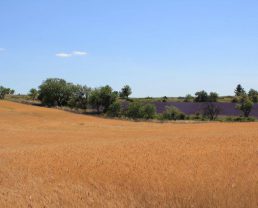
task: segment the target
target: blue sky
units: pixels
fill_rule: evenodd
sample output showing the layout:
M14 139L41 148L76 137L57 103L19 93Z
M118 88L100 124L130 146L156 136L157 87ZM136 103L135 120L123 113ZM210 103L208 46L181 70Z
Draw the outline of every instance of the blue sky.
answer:
M238 83L242 83L245 88L258 88L258 0L252 0L148 0L61 0L9 0L0 2L0 85L11 87L22 93L26 93L30 88L38 86L45 79L51 77L63 78L72 82L95 87L108 84L118 91L124 84L129 84L133 89L133 96L180 96L200 90L215 91L222 95L232 94L235 87Z

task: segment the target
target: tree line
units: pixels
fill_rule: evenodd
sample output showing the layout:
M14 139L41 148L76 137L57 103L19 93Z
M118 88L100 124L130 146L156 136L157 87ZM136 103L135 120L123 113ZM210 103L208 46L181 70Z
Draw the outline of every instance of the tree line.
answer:
M167 120L194 119L194 118L198 119L199 115L192 117L187 116L175 107L167 107L161 115L158 115L156 111L156 106L149 102L136 102L128 97L132 94L132 90L129 85L125 85L120 91L114 91L109 85L93 88L83 85L74 84L58 78L49 78L42 82L38 89L32 88L27 95L33 100L39 100L41 104L49 107L58 106L67 106L74 109L79 109L86 110L89 108L93 110L97 113L103 113L112 117L126 117L136 119L151 119L155 118ZM219 94L215 92L211 92L209 93L204 90L195 93L195 97L189 94L184 97L184 102L196 102L205 103L201 113L203 118L207 118L210 120L216 120L221 110L215 103L218 102ZM251 89L247 93L239 83L234 91L235 95L231 102L236 103L236 108L243 112L243 117L249 117L249 116L254 104L258 102L258 91ZM9 94L14 94L14 90L0 86L0 99L4 99L5 96ZM165 96L162 100L166 102L168 98Z

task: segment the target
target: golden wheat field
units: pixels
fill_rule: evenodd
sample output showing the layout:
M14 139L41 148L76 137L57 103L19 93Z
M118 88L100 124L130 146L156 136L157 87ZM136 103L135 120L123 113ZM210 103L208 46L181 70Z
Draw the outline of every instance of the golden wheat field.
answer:
M113 120L70 113L58 110L0 101L0 207L140 207L156 207L189 208L200 207L245 208L258 207L258 123L198 123L193 124L136 122Z

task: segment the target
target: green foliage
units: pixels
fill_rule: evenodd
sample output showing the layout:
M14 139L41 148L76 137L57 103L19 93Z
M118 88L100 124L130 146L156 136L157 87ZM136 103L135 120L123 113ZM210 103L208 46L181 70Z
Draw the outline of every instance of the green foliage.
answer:
M196 92L195 95L194 101L197 102L208 102L208 93L206 91L202 90L203 91Z
M156 107L152 104L146 104L142 106L141 106L140 110L140 114L142 118L147 119L153 119L155 117L156 113Z
M168 99L167 96L163 96L162 98L162 102L167 102Z
M132 90L130 86L129 85L125 85L121 90L120 95L121 98L124 98L128 99L128 97L132 94Z
M4 99L6 95L14 94L15 91L9 88L6 88L2 86L0 86L0 99Z
M206 91L202 90L203 91L196 92L195 95L194 101L197 102L217 102L219 97L218 93L214 92L210 92L209 96L208 93ZM190 97L189 98L190 100Z
M185 118L185 114L183 113L177 108L173 106L168 106L170 107L166 107L166 109L164 113L162 114L162 118L165 120L184 120Z
M217 102L219 97L218 93L214 92L210 92L210 93L208 97L208 101L211 102Z
M143 117L141 115L141 104L137 102L132 102L134 103L130 103L127 110L126 115L127 117L135 119Z
M238 84L234 92L235 92L235 96L242 96L246 94L245 90L244 89L241 85L242 84Z
M239 98L237 97L233 97L231 101L233 103L238 103L239 102Z
M110 105L116 101L117 97L117 93L115 92L113 92L112 88L110 86L106 85L106 86L100 88L100 92L99 97L100 95L101 104L103 107L103 112L106 112Z
M74 93L76 92L76 86L75 86L71 83L67 83L65 80L56 78L50 78L45 81L39 86L39 95L38 97L41 101L43 105L52 106L62 106L67 105L68 102L73 94Z
M96 88L93 90L92 91L89 98L89 102L94 109L95 107L97 111L99 114L101 105L102 101L101 103L100 92L100 88Z
M34 88L33 88L29 91L28 95L32 100L36 100L38 98L39 94L38 90Z
M111 117L119 117L121 113L121 107L120 103L116 102L114 103L112 103L109 107L107 111L107 115Z
M236 108L242 111L244 116L245 117L249 117L249 115L253 107L254 103L250 100L248 96L242 96L240 102L241 103L237 105Z
M153 119L155 117L156 113L156 107L152 104L143 104L136 102L129 104L128 108L126 112L126 116L130 118L137 119L141 119L139 118L146 119Z
M117 97L118 96L116 91L113 91L111 87L107 85L106 86L98 88L96 88L91 92L89 100L90 104L95 108L96 108L99 113L100 111L101 106L103 108L103 112L106 113L110 105L114 103L116 101Z
M91 88L87 87L88 86L74 85L73 87L74 89L72 94L68 102L68 104L71 108L82 109L87 109L87 106L89 102L90 92L91 94Z
M256 118L250 117L227 117L223 119L222 120L222 121L233 122L255 122L256 120Z
M193 97L191 94L187 94L184 99L184 102L192 102L194 98Z
M257 103L258 101L258 91L253 89L250 89L248 93L248 95L252 102Z

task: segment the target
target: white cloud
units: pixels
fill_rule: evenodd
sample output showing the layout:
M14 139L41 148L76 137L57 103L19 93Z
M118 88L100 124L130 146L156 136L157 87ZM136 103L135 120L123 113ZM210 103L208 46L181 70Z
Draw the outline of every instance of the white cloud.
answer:
M64 58L68 58L74 56L85 56L89 53L82 51L74 51L70 53L66 53L62 52L56 54L57 57Z
M84 56L88 54L87 52L81 51L74 51L72 54L75 56Z
M0 52L2 52L6 50L5 48L0 48Z
M72 56L72 54L66 53L57 53L56 56L59 57L63 58L67 58Z

